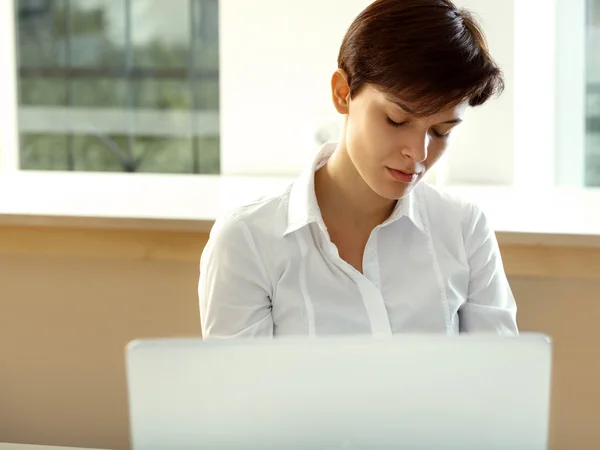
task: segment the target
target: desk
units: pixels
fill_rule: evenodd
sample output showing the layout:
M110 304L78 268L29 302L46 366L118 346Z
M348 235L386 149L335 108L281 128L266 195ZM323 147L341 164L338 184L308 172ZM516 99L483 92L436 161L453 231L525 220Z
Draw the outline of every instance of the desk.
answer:
M10 192L14 195L0 196L0 253L23 254L94 259L197 263L214 222L223 212L267 193L279 192L294 179L290 178L143 175L29 172L24 171L0 176L0 192ZM508 276L600 280L600 189L579 189L563 188L522 190L510 187L470 186L444 187L447 192L480 205L488 216L498 238Z
M80 175L45 174L34 182L34 174L23 174L19 182L4 174L0 178L0 192L12 193L0 197L0 308L9 318L0 328L0 342L13 342L0 357L7 367L1 378L10 389L0 390L0 405L21 404L19 410L0 413L0 421L5 429L21 430L19 435L5 436L3 440L47 442L59 438L99 448L128 448L129 440L124 359L121 355L126 342L136 337L199 336L199 322L196 291L199 259L216 213L222 208L258 190L280 187L274 180L244 182L217 177L90 176L80 183ZM570 193L566 190L522 194L510 188L452 188L452 193L481 203L496 228L505 267L519 306L520 329L549 333L555 341L555 353L551 449L571 448L576 441L578 450L599 450L600 435L597 406L600 402L600 363L597 358L600 336L595 331L600 313L600 189ZM67 450L30 446L0 446L0 450ZM110 337L102 331L110 324Z

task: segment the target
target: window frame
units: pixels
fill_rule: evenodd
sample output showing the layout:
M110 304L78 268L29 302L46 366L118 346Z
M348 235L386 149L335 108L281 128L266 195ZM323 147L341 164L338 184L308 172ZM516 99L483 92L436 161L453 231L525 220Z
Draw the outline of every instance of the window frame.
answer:
M20 170L19 151L18 111L17 80L16 31L14 1L2 1L0 5L0 65L3 69L0 73L0 83L3 87L5 95L0 105L0 171L13 172Z
M581 188L585 187L586 132L586 99L587 91L586 68L586 38L587 28L586 15L587 9L586 0L557 0L556 5L557 10L556 33L556 120L555 137L556 141L554 158L556 167L555 178L557 185ZM580 114L574 114L573 111L580 111Z

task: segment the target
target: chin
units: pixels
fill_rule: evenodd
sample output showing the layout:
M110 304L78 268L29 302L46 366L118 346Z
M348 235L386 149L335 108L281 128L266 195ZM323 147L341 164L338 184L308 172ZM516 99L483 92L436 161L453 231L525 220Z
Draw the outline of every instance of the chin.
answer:
M411 184L401 185L398 183L393 183L396 185L391 185L387 184L386 186L379 186L379 189L373 189L377 194L385 199L393 201L398 200L408 195L415 187L416 183Z

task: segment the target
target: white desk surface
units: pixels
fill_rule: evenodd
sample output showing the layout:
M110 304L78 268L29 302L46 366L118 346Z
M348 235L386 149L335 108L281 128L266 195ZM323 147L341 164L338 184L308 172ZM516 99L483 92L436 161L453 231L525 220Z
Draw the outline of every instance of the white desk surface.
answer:
M209 231L216 217L232 207L256 198L285 188L294 178L207 176L180 175L176 176L140 174L135 175L88 173L15 172L2 174L0 178L0 225L17 226L37 225L94 228L159 229L167 231ZM444 189L463 198L477 202L487 214L502 243L536 245L579 245L600 247L600 189L555 188L526 190L509 187L474 186L451 187Z

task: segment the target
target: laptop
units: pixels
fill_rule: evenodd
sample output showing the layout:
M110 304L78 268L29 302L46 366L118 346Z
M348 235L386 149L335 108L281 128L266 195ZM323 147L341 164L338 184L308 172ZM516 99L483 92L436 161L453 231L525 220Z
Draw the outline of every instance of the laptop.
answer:
M133 341L127 348L126 355L132 443L133 450L177 449L238 450L397 450L547 450L551 375L551 341L545 335L527 334L513 337L467 334L455 336L427 335L402 335L390 338L359 337L302 339L294 338L235 340L169 339Z

